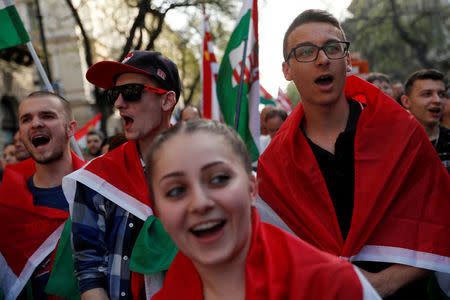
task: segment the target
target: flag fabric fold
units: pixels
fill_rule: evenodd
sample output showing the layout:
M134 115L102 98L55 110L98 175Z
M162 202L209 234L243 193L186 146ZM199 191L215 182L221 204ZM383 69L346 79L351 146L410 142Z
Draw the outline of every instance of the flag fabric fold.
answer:
M216 60L210 30L208 15L204 12L203 25L203 48L202 71L202 116L207 119L220 120L220 106L217 97L216 88L216 84L218 72L218 64Z
M275 106L277 105L272 95L260 84L260 103L266 105L271 105Z
M293 109L292 106L291 102L287 95L279 88L278 95L277 99L275 100L277 104L289 114L291 113Z
M348 263L338 258L316 249L302 240L298 239L276 227L266 223L261 222L257 212L253 209L251 243L245 263L245 300L260 299L380 299L366 279ZM166 276L163 289L151 299L159 300L184 299L188 294L190 299L204 299L202 287L202 281L198 272L191 260L180 251L176 256Z
M258 162L259 195L283 220L296 235L320 249L353 261L379 261L404 264L446 273L450 271L450 224L448 216L449 210L450 178L420 125L414 118L375 87L354 76L349 76L345 88L346 97L359 100L367 104L358 121L355 139L355 196L351 227L347 239L343 240L330 196L316 160L299 126L304 116L303 107L299 104L281 128ZM391 124L396 124L394 131Z
M62 183L65 196L69 204L71 214L73 214L73 204L75 196L77 182L81 183L94 190L105 197L142 220L145 221L149 215L153 215L153 211L151 207L151 203L144 172L137 149L137 145L136 141L128 141L128 142L98 158L94 159L88 163L82 168L64 177Z
M52 208L33 205L33 197L27 186L27 180L35 173L35 163L31 158L23 162L11 165L6 168L0 190L0 237L0 288L5 292L5 299L15 299L22 290L37 266L50 254L54 251L62 232L66 219L70 216L67 212ZM73 168L78 169L85 163L72 153Z
M25 29L12 0L0 0L0 49L7 48L26 43L30 41L29 35Z
M239 15L236 27L232 33L224 54L219 70L217 84L217 94L225 123L234 127L236 111L236 104L238 100L239 86L241 79L241 74L243 74L243 83L242 95L239 119L239 124L237 131L245 143L253 161L256 161L259 155L259 134L260 136L259 112L258 108L260 99L258 53L258 19L257 0L245 0ZM244 49L247 40L247 50L244 57ZM245 69L241 70L244 64L243 57L245 60Z
M101 121L102 115L101 113L97 113L96 115L81 128L74 134L75 139L79 145L82 149L86 149L87 145L87 136L88 132L95 129L96 130L100 130L101 126Z

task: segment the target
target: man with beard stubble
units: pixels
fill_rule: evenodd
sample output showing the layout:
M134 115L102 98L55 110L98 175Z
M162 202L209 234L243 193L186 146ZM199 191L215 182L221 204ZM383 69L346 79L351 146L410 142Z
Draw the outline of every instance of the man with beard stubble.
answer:
M47 92L35 92L26 97L19 107L19 124L21 140L32 158L5 168L4 179L0 188L0 218L1 222L0 231L0 260L6 263L8 267L0 268L0 286L4 293L6 299L12 299L31 296L35 299L47 299L48 297L44 290L49 277L57 244L66 220L69 216L68 205L63 193L61 184L63 176L81 167L83 163L70 149L70 138L75 132L77 124L73 117L70 103L59 95ZM31 291L25 287L28 281L32 287Z

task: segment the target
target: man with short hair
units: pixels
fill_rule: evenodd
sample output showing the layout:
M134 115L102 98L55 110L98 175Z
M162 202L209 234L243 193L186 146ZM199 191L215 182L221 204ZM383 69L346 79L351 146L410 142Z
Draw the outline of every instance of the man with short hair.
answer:
M86 74L87 80L97 86L105 89L105 97L120 113L128 142L100 157L94 159L84 168L65 177L62 185L72 207L72 236L74 255L75 271L79 281L80 292L83 299L131 299L132 293L137 298L142 292L142 285L131 285L130 257L135 242L143 223L153 212L145 177L145 168L150 167L143 164L143 159L154 138L170 126L171 114L180 96L181 84L177 67L169 58L163 56L160 52L146 51L132 51L122 62L104 61L93 65ZM150 294L155 293L162 285L163 278L161 270L150 278L150 283L146 282Z
M15 157L16 156L17 161L23 161L31 157L30 154L25 147L21 139L20 134L20 130L18 130L14 135Z
M397 101L400 105L402 105L401 101L401 97L404 93L403 83L399 81L394 81L391 86L392 92L392 98Z
M444 112L445 106L447 99L445 75L438 70L430 69L420 70L410 74L405 84L405 94L401 98L404 107L415 117L425 130L426 134L433 145L446 169L450 172L450 129L440 126L439 122Z
M328 11L308 10L299 15L292 23L285 34L283 50L285 60L282 65L285 78L294 82L303 100L284 123L258 162L259 194L262 200L257 203L267 220L279 224L320 249L349 260L362 268L367 278L383 297L394 295L402 299L415 299L426 294L426 287L416 282L429 273L425 269L448 273L450 269L450 223L448 219L450 186L450 178L420 126L409 114L376 87L355 76L345 77L351 69L349 46L339 22ZM404 290L409 298L402 298Z
M274 108L265 114L264 122L268 135L261 135L260 142L261 152L264 152L267 147L283 123L287 118L287 112L280 108Z
M90 130L87 134L86 139L87 143L86 150L85 160L89 161L90 160L101 155L102 146L105 138L104 134L101 131L97 130Z
M393 97L393 93L389 76L385 74L376 72L371 72L373 73L369 73L366 79L369 83L371 83L376 86L387 95L391 97L392 98Z
M201 118L199 111L196 106L188 105L181 111L181 121L187 121Z
M0 191L0 260L6 264L0 268L0 287L4 291L6 299L15 299L23 289L24 295L36 299L48 299L44 291L54 259L54 253L65 222L69 215L69 208L61 187L62 177L83 166L83 162L70 149L70 137L74 134L77 125L73 117L69 102L57 94L46 92L35 92L26 97L19 107L19 124L21 138L25 147L30 154L32 158L6 168ZM23 288L29 279L31 283L32 294L28 294L28 289Z
M3 158L5 162L5 165L9 165L12 164L17 163L17 160L15 156L15 147L13 143L5 145L3 152Z

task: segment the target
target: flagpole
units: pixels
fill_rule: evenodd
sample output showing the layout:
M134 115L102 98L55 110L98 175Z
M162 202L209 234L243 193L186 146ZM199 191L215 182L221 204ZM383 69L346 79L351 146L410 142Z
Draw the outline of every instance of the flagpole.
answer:
M31 41L26 43L28 50L29 50L32 57L41 76L48 91L53 93L55 91L54 90L47 76L32 44ZM77 156L81 159L83 159L83 155L79 146L74 137L72 135L71 140L72 147Z
M236 105L235 124L235 129L237 133L238 131L238 127L239 123L241 106L242 98L242 94L244 79L245 73L246 53L247 49L248 37L247 37L243 40L244 42L244 46L242 63L241 70L238 95Z
M40 61L32 44L31 41L26 43L27 46L39 72L43 80L46 87L49 92L54 92L54 90L46 74Z

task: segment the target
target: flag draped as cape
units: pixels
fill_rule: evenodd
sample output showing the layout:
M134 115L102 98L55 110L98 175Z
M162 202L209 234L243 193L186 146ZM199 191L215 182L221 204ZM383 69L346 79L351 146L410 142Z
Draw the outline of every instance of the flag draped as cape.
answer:
M379 299L373 289L363 277L358 280L359 275L350 264L336 257L320 251L297 238L269 224L260 222L258 214L255 209L253 212L252 239L245 267L246 277L246 300L255 299L259 300L270 299ZM192 261L179 251L166 276L163 289L151 299L157 300L186 299L203 299L202 285L201 280Z
M146 220L149 215L154 215L151 207L150 198L144 173L140 158L137 149L136 141L128 141L128 142L98 158L91 161L82 168L68 175L63 178L63 187L64 193L70 205L71 214L76 190L76 182L79 182L92 189L142 220Z
M66 220L70 214L58 209L33 205L33 197L27 186L27 181L35 172L35 162L31 159L8 166L5 170L0 190L0 237L0 288L5 292L5 299L16 299L35 269L56 247ZM73 170L78 169L85 163L72 153Z
M302 105L298 106L283 125L258 162L259 196L277 213L296 235L322 250L352 260L399 263L448 273L450 269L450 179L421 126L411 115L375 87L354 76L347 77L345 96L367 103L358 121L354 144L355 176L354 206L350 231L344 243L335 212L325 182L313 153L300 128L300 123L304 115Z

